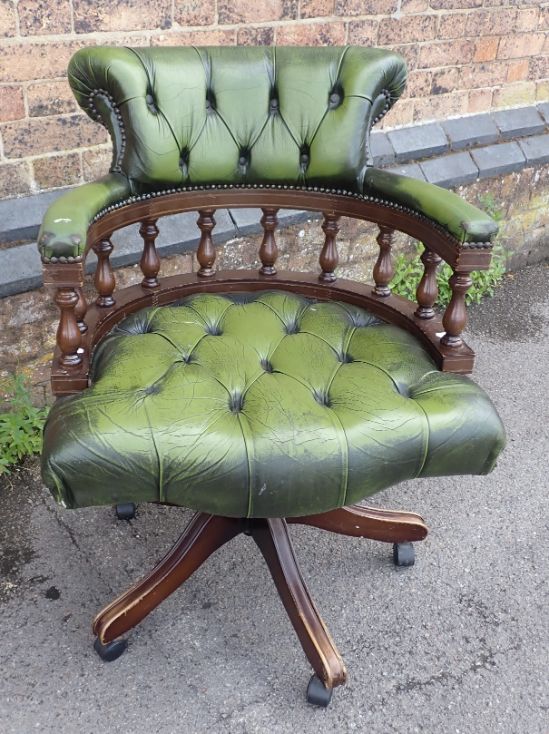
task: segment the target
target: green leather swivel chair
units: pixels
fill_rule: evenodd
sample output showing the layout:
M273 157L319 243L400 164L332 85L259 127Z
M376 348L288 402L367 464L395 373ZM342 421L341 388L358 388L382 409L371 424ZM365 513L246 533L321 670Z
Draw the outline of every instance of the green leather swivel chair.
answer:
M489 267L494 221L449 191L372 167L368 132L402 94L407 73L401 57L385 50L360 48L94 48L79 50L69 64L69 82L83 111L108 129L114 146L110 174L63 194L46 212L39 238L45 283L54 287L60 318L51 381L56 398L44 431L43 478L57 500L69 508L154 502L187 507L197 512L179 541L151 573L99 613L94 622L95 648L104 660L115 660L126 648L125 634L193 573L213 551L242 531L252 536L263 554L314 673L308 688L308 701L327 706L334 687L346 681L345 667L300 576L288 534L288 524L300 522L340 533L392 542L396 564L413 564L413 545L428 532L418 514L370 509L356 503L382 489L411 478L490 472L505 441L499 417L485 393L464 375L472 370L474 354L460 336L466 321L465 298L472 270ZM262 208L261 270L216 271L212 232L218 207ZM324 241L320 244L318 273L277 272L275 231L280 207L323 212ZM163 215L198 210L199 243L195 273L161 278L155 243L158 221ZM379 252L371 285L336 278L338 219L343 216L377 222ZM415 303L391 294L391 244L396 229L424 242L423 271ZM109 258L114 230L141 221L143 281L138 285L117 291ZM437 266L442 258L452 266L452 299L441 320L435 310ZM96 301L88 303L83 292L85 260L91 249L97 254Z

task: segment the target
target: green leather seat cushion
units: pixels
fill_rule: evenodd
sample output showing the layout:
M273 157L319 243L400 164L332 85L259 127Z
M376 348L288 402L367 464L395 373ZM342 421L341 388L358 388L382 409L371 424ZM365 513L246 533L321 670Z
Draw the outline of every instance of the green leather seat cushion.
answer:
M173 306L147 308L126 318L100 343L92 362L92 386L82 393L59 399L50 412L44 435L43 477L58 500L70 507L125 502L161 501L226 516L273 517L312 514L353 503L397 482L419 476L486 473L491 469L504 441L503 427L486 393L466 377L439 372L419 343L405 331L378 320L364 310L341 302L317 302L281 291L231 295L196 294Z

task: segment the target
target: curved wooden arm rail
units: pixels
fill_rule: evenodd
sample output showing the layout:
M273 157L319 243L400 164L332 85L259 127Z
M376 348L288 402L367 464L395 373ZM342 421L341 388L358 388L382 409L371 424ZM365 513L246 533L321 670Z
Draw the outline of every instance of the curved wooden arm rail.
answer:
M465 297L472 270L489 268L491 253L489 248L470 247L459 242L440 227L423 216L389 203L373 202L333 193L263 188L228 188L172 193L127 203L105 213L89 227L86 255L92 248L98 255L95 283L98 293L95 304L86 307L81 291L84 280L85 255L81 262L44 262L44 283L58 288L56 300L62 312L52 377L53 392L58 395L76 392L88 386L89 355L101 337L126 315L149 305L164 305L195 292L222 292L243 290L284 289L322 300L338 299L366 308L383 319L407 330L419 339L441 370L462 373L472 372L474 353L460 338L466 322ZM264 211L260 220L265 233L259 251L262 266L259 271L215 271L215 249L212 239L216 208L256 207ZM277 251L276 240L277 211L282 208L299 208L323 213L324 244L319 246L319 274L276 271ZM201 232L197 253L199 268L196 273L159 279L160 262L154 244L159 231L158 220L163 216L195 210L199 212L197 224ZM374 285L336 279L338 223L342 215L379 224L378 244L380 251L374 270ZM422 256L424 274L417 291L417 304L390 293L390 281L392 276L391 239L396 229L420 240L427 246ZM142 284L115 291L115 279L109 260L113 248L110 238L116 230L137 222L141 223L140 231L144 244L141 266L143 277ZM453 296L441 323L433 308L436 298L436 269L442 259L451 265L454 274L450 280Z

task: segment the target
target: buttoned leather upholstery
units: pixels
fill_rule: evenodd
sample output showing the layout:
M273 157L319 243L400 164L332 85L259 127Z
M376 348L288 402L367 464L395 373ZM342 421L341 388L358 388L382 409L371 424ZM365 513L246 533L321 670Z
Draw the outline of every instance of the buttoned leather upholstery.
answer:
M225 516L271 517L313 514L356 502L383 488L412 477L489 472L505 440L500 419L486 394L466 377L439 372L418 342L404 330L381 322L364 310L341 302L317 302L281 291L250 294L222 295L197 294L174 306L146 308L124 319L101 343L93 358L92 386L82 393L57 400L50 413L44 434L43 477L59 501L70 507L125 502L162 501Z
M83 255L89 223L108 206L139 197L192 186L263 185L334 189L358 196L388 199L432 219L461 241L484 242L496 232L496 224L486 215L451 192L424 182L372 168L369 147L369 128L393 105L404 89L406 74L404 59L388 50L347 46L343 48L249 47L84 48L75 54L69 66L69 80L77 100L86 113L106 126L113 140L113 159L110 175L62 195L48 210L38 239L43 258L74 258Z

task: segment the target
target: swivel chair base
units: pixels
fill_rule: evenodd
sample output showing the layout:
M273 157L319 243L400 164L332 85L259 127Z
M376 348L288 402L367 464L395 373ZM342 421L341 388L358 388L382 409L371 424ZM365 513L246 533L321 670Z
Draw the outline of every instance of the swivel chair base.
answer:
M428 531L421 517L416 514L370 508L355 505L320 514L295 518L243 519L196 513L178 541L152 571L102 610L94 619L93 631L96 636L94 647L103 660L109 662L121 656L128 643L120 637L140 622L156 607L192 575L213 552L240 533L244 533L252 537L264 557L291 622L314 672L307 689L307 702L320 706L328 706L334 687L345 683L347 675L343 661L308 591L298 566L288 532L288 523L309 525L340 534L377 540L394 544L394 564L405 566L413 564L413 541L424 540Z

